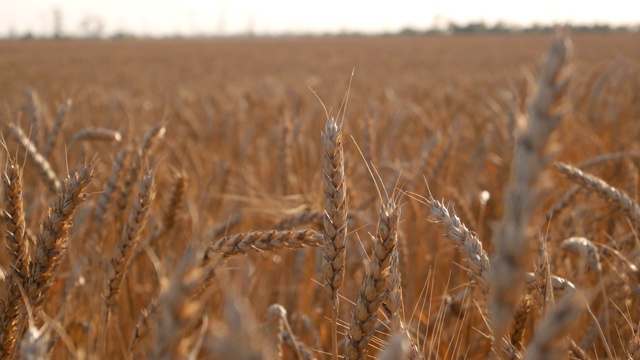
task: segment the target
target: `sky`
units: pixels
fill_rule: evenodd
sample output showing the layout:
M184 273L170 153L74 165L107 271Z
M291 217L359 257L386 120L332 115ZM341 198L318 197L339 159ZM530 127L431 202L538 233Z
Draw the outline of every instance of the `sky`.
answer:
M606 23L614 25L636 25L640 23L640 2L633 0L582 1L572 0L531 0L527 1L505 0L450 0L430 1L408 0L365 1L357 0L320 0L316 1L292 0L47 0L0 0L0 36L30 32L35 35L52 35L54 26L54 12L58 13L63 32L72 35L78 35L88 30L86 19L103 23L103 35L123 32L153 36L207 34L232 34L252 32L258 34L276 34L296 32L313 33L356 31L367 33L396 31L408 27L420 30L434 26L444 26L449 22L463 23L478 21L492 24L498 21L519 25L567 23L576 24Z

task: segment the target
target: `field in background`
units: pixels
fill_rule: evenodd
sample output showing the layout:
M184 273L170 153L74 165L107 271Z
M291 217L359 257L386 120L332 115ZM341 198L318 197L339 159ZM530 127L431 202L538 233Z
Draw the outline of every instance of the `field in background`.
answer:
M14 133L20 127L42 154L52 136L60 106L72 100L54 147L45 157L59 180L95 159L96 173L86 191L89 197L77 208L64 254L44 296L43 313L32 325L57 324L45 332L52 341L51 358L104 358L143 354L176 359L200 347L197 358L273 358L275 338L261 335L268 307L279 302L286 310L292 333L319 359L331 351L331 299L322 288L322 248L255 252L250 245L216 265L214 279L193 271L202 260L180 263L187 247L209 245L226 235L258 230L310 229L321 232L324 208L322 166L325 111L311 88L333 115L337 114L355 68L344 120L343 139L349 218L344 285L340 289L339 341L344 340L373 246L381 205L392 195L400 206L398 240L405 327L423 356L430 359L485 359L491 351L485 299L466 273L470 265L418 197L442 199L480 240L491 258L493 230L504 214L503 199L509 179L516 140L533 97L541 59L550 42L550 36L528 36L236 39L193 40L47 41L0 42L0 120L8 151L0 151L0 165L17 154L18 164L25 163L22 189L30 259L35 259L40 225L56 196L33 159L27 158ZM526 271L533 271L538 259L535 239L545 236L551 273L572 282L587 295L592 313L580 313L566 330L576 358L580 347L592 358L625 357L628 351L640 351L639 319L637 218L633 209L589 191L578 191L552 164L556 161L579 165L637 200L640 123L640 36L613 35L572 35L571 82L560 103L565 115L544 150L550 161L531 189L538 200L525 227L531 247L526 259ZM126 273L112 303L105 305L105 280L120 270L108 270L131 209L136 207L139 177L152 169L155 191L146 221L125 264ZM529 288L531 306L519 320L522 332L515 347L523 355L543 317L540 290ZM389 321L383 320L368 349L373 356L390 340ZM583 236L598 255L597 266L583 266L590 254L562 240ZM119 132L108 141L78 137L86 128L106 128ZM11 273L14 260L4 250L0 255L5 274ZM285 358L296 358L290 346L283 349ZM17 332L28 318L22 309ZM284 343L291 345L291 334L285 329ZM380 319L389 316L381 306ZM137 323L147 330L134 332ZM108 205L100 204L106 192Z

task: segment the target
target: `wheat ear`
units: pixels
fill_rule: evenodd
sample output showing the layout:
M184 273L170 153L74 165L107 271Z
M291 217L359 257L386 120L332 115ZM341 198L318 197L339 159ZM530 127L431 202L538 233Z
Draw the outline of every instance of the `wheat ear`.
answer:
M98 338L98 348L103 355L105 350L107 328L110 316L111 309L116 303L122 281L132 261L132 257L140 241L140 233L145 224L150 204L154 197L153 180L153 174L150 170L140 180L138 193L135 202L130 210L128 220L116 245L111 259L107 265L102 291L103 307L101 334Z
M284 318L286 318L286 311L283 306L276 304L272 304L267 310L265 322L263 327L266 349L269 359L280 360L283 356L283 344L284 322Z
M71 99L67 99L60 107L53 126L47 137L44 147L42 151L42 154L45 159L49 158L56 144L58 137L68 113L68 112L71 107L72 103Z
M585 270L590 269L599 274L602 272L602 267L598 250L595 244L589 240L583 237L571 237L564 240L558 245L563 249L576 254L582 257L580 264L582 269L581 273L585 273Z
M503 217L494 234L492 245L494 255L489 275L490 286L489 301L489 318L494 340L502 339L509 328L516 307L522 295L527 258L528 226L533 209L536 205L537 193L536 186L540 173L546 165L544 150L549 137L562 117L562 113L553 113L556 105L567 89L568 80L559 78L570 51L570 42L564 35L557 33L544 57L538 81L537 91L529 106L527 124L518 137L512 165L510 178L503 201Z
M195 324L201 313L202 302L192 294L202 282L207 269L198 265L197 260L201 255L194 249L188 248L180 259L177 266L171 273L169 277L163 276L160 280L160 292L158 298L158 313L155 318L154 339L152 358L161 360L178 359L185 358L190 349L190 342L185 330L193 329Z
M342 130L334 119L330 117L327 121L325 129L322 135L323 143L323 182L325 213L323 224L324 244L323 258L324 284L326 288L330 293L332 299L338 299L337 292L344 279L344 269L346 257L347 211L346 183L344 169L344 159L342 143Z
M287 230L303 224L311 224L316 225L323 226L323 220L325 215L323 210L317 210L306 209L290 215L284 218L276 225L275 224L275 229L280 230Z
M128 350L128 359L133 357L138 346L141 341L148 337L149 333L152 329L150 325L150 321L154 315L158 312L158 301L157 297L151 300L145 309L142 310L134 329L131 337L131 341Z
M299 360L317 360L317 358L312 350L303 342L294 335L285 330L283 337L283 344L299 357L296 358Z
M107 308L111 308L116 302L121 282L129 266L132 254L134 253L140 239L140 233L145 224L150 204L154 197L153 180L153 172L149 171L140 181L138 194L134 204L130 211L128 220L118 241L115 247L113 255L107 267L106 276L103 291L103 298Z
M181 208L185 194L188 177L183 173L176 173L169 192L170 194L168 202L165 206L165 209L163 215L163 226L162 230L165 234L172 230L175 227L177 216Z
M122 141L122 135L118 131L110 129L102 128L86 128L79 131L74 134L69 143L68 147L71 148L77 143L81 141L89 141L112 142L118 142Z
M405 334L395 333L390 339L384 348L379 355L378 359L383 360L407 360L411 359L411 349L409 341L404 335Z
M554 275L550 275L550 281L554 294L561 297L571 292L577 291L575 285L568 280L561 277ZM538 290L536 275L533 273L529 272L525 274L525 286L528 291Z
M352 317L345 347L345 358L352 360L367 359L367 347L374 334L374 326L377 321L377 313L389 286L390 266L392 259L392 254L397 244L400 210L393 201L389 201L381 210L376 235L374 239L374 248L369 264L369 270L364 277Z
M339 304L338 290L343 283L345 270L346 256L347 217L348 213L347 207L346 180L344 165L344 153L342 141L342 129L334 118L328 117L322 136L323 158L323 187L325 211L323 222L323 233L324 237L323 252L323 285L331 296L332 312L332 336L332 354L333 360L337 360L337 327Z
M573 323L576 318L581 315L587 306L584 299L577 292L573 292L563 298L543 317L536 330L534 336L525 353L524 360L548 360L564 358L566 354L566 348L563 348L560 343L564 342L564 335Z
M536 285L536 290L535 295L541 313L545 313L548 305L552 306L555 301L554 296L554 290L550 263L545 239L538 235L537 240L537 245L538 249L536 262L534 270Z
M569 339L569 354L575 358L577 360L591 360L591 359L585 351L577 344L571 339ZM633 356L629 359L635 359L640 358L640 352L639 352L635 355L637 356Z
M454 213L449 211L443 203L432 198L428 202L432 216L434 216L437 223L441 224L445 230L445 235L452 240L463 256L465 264L468 266L469 275L473 281L478 287L483 295L486 295L489 291L488 273L490 268L490 261L488 255L483 249L482 243L475 234L469 231L466 227Z
M35 148L39 148L39 136L40 124L42 115L42 104L37 92L32 89L24 89L24 95L27 100L27 105L29 116L31 123L31 132L32 142Z
M529 317L530 312L533 301L530 295L525 295L521 300L517 308L515 313L514 322L510 332L510 339L511 345L515 346L519 350L523 350L523 344L526 326L526 323Z
M218 240L209 245L205 254L205 262L213 258L217 255L223 257L227 257L238 254L242 254L253 251L268 251L280 249L298 249L309 246L314 247L322 246L323 242L323 235L311 230L279 231L272 230L270 231L257 231L237 234L225 237Z
M4 294L0 301L0 359L11 359L16 342L18 319L22 301L22 297L19 286L25 287L29 278L28 257L28 242L25 231L24 208L22 198L22 171L19 166L10 160L2 177L5 208L3 215L5 226L6 245L10 260L10 272L4 283Z
M576 167L562 163L557 163L556 165L560 172L579 185L598 194L606 200L610 201L618 206L636 223L640 223L640 206L624 191L613 187L603 180L593 175L584 172Z
M35 313L43 304L57 270L66 252L68 243L68 232L71 225L71 220L77 206L85 200L86 196L84 191L94 176L94 164L92 161L80 171L75 173L63 182L62 189L50 207L48 214L42 222L41 230L36 239L35 248L29 270L30 271L27 289L29 301Z
M279 158L280 158L278 170L278 175L279 179L278 186L278 193L281 195L287 195L290 190L290 179L293 169L293 160L292 156L293 152L292 147L293 147L292 126L291 122L286 115L282 122L279 151Z
M21 144L25 149L30 158L34 161L35 165L42 176L43 180L45 181L52 193L58 193L61 188L61 183L57 175L51 165L43 155L39 153L35 145L27 136L20 127L13 124L8 124L11 130L13 135Z
M101 225L104 221L104 217L111 202L112 198L118 187L120 177L127 158L130 152L130 148L126 147L121 150L117 153L111 172L104 189L99 197L94 211L93 220L94 224Z

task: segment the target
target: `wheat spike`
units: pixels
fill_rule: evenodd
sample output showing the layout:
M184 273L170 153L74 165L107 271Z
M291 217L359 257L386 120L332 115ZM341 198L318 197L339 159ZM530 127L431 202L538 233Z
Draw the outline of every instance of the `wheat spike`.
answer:
M27 292L29 301L35 312L41 307L45 300L53 278L66 252L68 243L68 233L71 226L71 220L77 206L86 199L85 189L94 177L94 165L92 161L80 171L75 173L63 182L62 188L55 201L51 204L48 214L42 223L40 232L37 237L34 251L29 271L30 275L27 285Z
M397 244L398 229L400 210L392 200L382 207L374 243L373 254L370 259L369 270L363 280L352 317L345 347L345 359L367 359L367 347L374 334L374 326L377 321L377 313L389 286L390 266L392 259L392 254Z
M6 247L10 258L10 272L4 283L4 293L0 301L0 359L11 359L16 342L18 325L18 319L22 302L22 296L19 286L25 287L29 277L29 266L28 249L29 245L26 235L22 194L22 170L14 161L9 160L2 178L4 199L6 204L3 213L5 228Z

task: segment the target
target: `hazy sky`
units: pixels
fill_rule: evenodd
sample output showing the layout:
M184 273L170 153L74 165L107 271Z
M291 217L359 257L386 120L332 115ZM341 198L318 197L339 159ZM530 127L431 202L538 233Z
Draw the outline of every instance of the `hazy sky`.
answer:
M308 32L336 32L342 30L370 32L393 31L409 26L419 29L424 29L435 24L445 24L449 21L462 22L482 20L490 24L500 20L509 23L523 24L540 23L585 23L640 24L640 2L636 0L579 1L575 0L531 0L527 1L489 0L443 0L437 1L397 0L376 1L322 0L313 1L269 0L66 0L0 0L0 35L29 31L42 35L52 33L54 9L59 9L64 31L71 34L80 33L82 20L90 17L102 19L106 34L122 31L152 35L204 33L208 34L245 32L250 29L257 33Z

